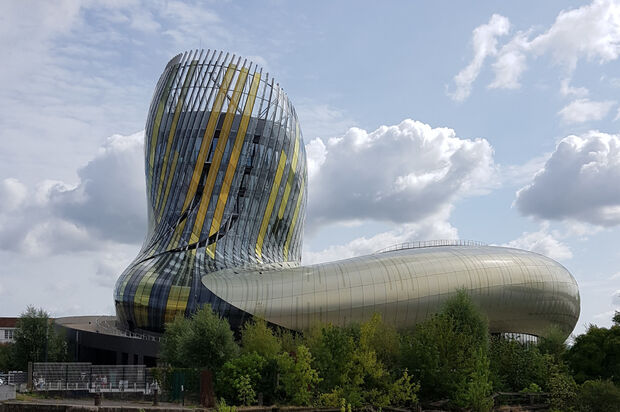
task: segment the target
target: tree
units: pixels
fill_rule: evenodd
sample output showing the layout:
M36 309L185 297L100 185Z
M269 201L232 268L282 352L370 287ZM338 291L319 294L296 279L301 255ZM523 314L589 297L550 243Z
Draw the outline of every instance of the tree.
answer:
M466 291L461 289L457 291L456 295L445 302L442 313L447 316L453 319L454 323L454 331L458 334L462 334L469 335L473 344L481 348L485 354L488 347L489 337L487 320L477 306L475 305Z
M463 291L459 291L455 297L447 301L442 312L419 324L412 333L403 338L402 358L402 366L406 367L420 382L421 396L425 399L446 399L455 400L459 392L463 390L471 376L472 372L477 368L476 361L476 353L480 350L485 359L488 351L488 332L486 320L475 306L467 294Z
M371 319L361 325L360 330L360 335L359 344L362 349L375 352L378 360L383 363L386 367L390 368L394 367L397 360L400 347L400 337L395 328L384 323L380 314L375 313Z
M587 380L606 379L611 379L616 385L620 384L620 325L615 324L609 328L602 328L592 325L588 329L586 333L576 337L573 345L567 353L566 358L574 374L574 377L577 383L581 383Z
M282 344L280 338L269 328L264 320L260 319L255 319L245 323L241 331L241 349L243 353L250 353L254 352L267 359L273 358L281 352L282 348Z
M567 349L566 342L566 335L558 327L551 327L544 336L541 337L537 347L542 354L547 354L553 357L554 361L557 363L563 360Z
M313 392L316 386L320 381L319 375L316 370L312 368L312 357L308 348L304 345L299 345L294 356L287 353L280 354L277 359L278 367L281 373L280 384L286 399L297 405L309 405L312 399Z
M171 323L167 324L161 347L161 358L173 367L204 368L215 372L239 350L235 342L228 321L216 315L209 305L205 305L189 319L178 317Z
M67 345L65 339L54 330L53 324L47 312L42 309L37 309L33 306L28 306L25 312L21 314L17 322L16 329L14 334L15 344L15 366L23 370L27 368L28 362L43 362L47 361L56 362L67 360Z
M267 365L267 360L256 352L243 354L238 357L231 359L226 362L218 373L218 376L216 389L218 396L223 397L234 404L250 405L256 401L256 396L260 389L260 385L263 378L263 370Z
M489 362L486 356L483 352L482 348L478 348L475 354L475 365L465 385L457 395L456 403L469 409L475 412L486 412L490 411L493 405L493 401L491 396L492 385L490 379Z
M610 381L597 380L595 381L587 381L582 384L578 391L578 400L579 410L585 412L620 412L620 388L615 385Z
M541 387L545 386L548 379L549 369L552 359L551 355L543 355L537 346L533 345L524 344L516 340L494 335L490 342L489 349L490 369L494 390L499 391L518 392L534 383Z
M18 369L15 361L15 343L8 343L6 344L0 344L0 372L6 372L11 370Z
M320 326L316 325L306 334L306 344L313 356L313 366L318 372L322 379L318 389L322 392L327 393L333 391L336 387L343 388L349 384L351 376L351 371L355 349L354 333L352 328L342 328L329 324Z

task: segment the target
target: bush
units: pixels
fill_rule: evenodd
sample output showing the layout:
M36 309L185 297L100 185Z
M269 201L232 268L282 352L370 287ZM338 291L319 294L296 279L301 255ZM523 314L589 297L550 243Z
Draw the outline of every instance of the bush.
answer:
M569 412L574 411L574 407L577 396L577 386L573 378L570 375L557 371L551 373L548 385L548 389L550 396L550 405L551 409L556 409L563 412Z
M218 377L216 385L216 391L219 396L235 404L249 405L255 402L263 375L263 370L267 364L266 359L254 352L252 352L230 360L226 362L218 373Z
M578 404L580 412L620 412L620 389L610 381L596 380L590 380L583 383L578 390Z

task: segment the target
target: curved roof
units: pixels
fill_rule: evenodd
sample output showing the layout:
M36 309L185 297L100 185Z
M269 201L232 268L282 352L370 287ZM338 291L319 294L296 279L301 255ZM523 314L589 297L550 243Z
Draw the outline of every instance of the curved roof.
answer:
M289 329L302 330L319 321L343 325L366 320L376 312L382 314L384 320L399 327L413 326L439 311L443 303L459 289L465 289L489 319L489 328L492 333L522 333L539 336L543 335L552 327L558 327L568 336L578 320L580 309L580 299L576 281L562 265L542 255L517 249L489 246L445 246L429 248L404 249L316 265L284 269L261 266L247 269L230 269L204 275L201 283L216 295L238 309Z

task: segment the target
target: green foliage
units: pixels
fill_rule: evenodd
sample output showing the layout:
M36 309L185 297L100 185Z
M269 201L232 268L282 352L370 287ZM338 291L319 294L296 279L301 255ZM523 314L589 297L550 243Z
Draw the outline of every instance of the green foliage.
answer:
M221 396L236 404L249 405L256 401L256 395L259 391L260 383L261 385L263 371L267 364L267 360L257 353L253 352L244 354L225 363L218 373L218 378L216 384L216 390L219 396Z
M173 367L184 367L205 368L216 371L229 359L238 352L238 348L233 337L228 321L215 315L209 305L205 305L189 319L178 317L172 323L167 324L161 347L161 358Z
M472 373L476 368L476 354L479 349L486 358L488 349L488 331L486 321L467 295L460 290L456 296L448 301L443 312L434 316L418 325L412 334L405 336L403 340L402 357L402 366L408 368L421 383L421 395L423 399L447 399L455 400L458 393L466 387Z
M333 408L340 407L341 411L342 412L346 410L346 400L344 397L342 388L337 388L332 391L328 393L320 393L315 402L314 401L314 406L322 408Z
M544 387L548 379L550 363L552 362L551 355L545 356L541 354L537 346L522 343L513 339L510 339L499 336L495 336L491 339L489 350L491 377L495 391L516 392L532 384Z
M314 366L323 380L319 385L319 391L324 394L317 400L317 405L336 407L342 398L354 407L370 404L381 407L386 406L411 404L417 401L416 393L419 388L408 373L402 374L397 373L397 365L399 346L399 336L395 329L383 323L380 315L376 315L359 326L340 328L333 325L325 325L313 328L307 335L308 345L314 357Z
M612 319L613 324L617 326L620 326L620 311L615 311L614 315Z
M566 335L563 331L556 327L554 327L547 331L546 336L541 337L537 346L540 353L550 355L556 363L558 363L563 360L567 349L566 342Z
M237 393L238 398L242 405L249 405L253 404L256 400L256 393L252 384L250 376L246 374L238 377L233 381L233 385Z
M241 347L243 353L250 353L254 352L267 359L273 358L281 352L282 348L282 344L280 338L274 334L272 330L267 325L265 321L261 319L255 319L255 320L247 322L244 325L241 332Z
M11 343L5 344L0 344L0 372L5 372L17 369L17 365L15 359L15 344Z
M556 370L551 373L548 384L548 391L550 395L550 405L552 409L556 409L560 411L567 412L574 411L574 407L577 396L577 385L572 377L566 373Z
M620 412L620 389L610 381L597 380L593 381L590 380L583 383L580 387L578 393L578 404L580 412Z
M33 306L28 306L25 312L22 313L18 319L14 336L15 340L14 361L17 368L26 370L28 362L41 362L45 361L56 362L66 361L68 357L67 350L67 345L64 337L56 332L51 321L48 313L42 309L37 309Z
M296 334L291 331L284 329L279 330L277 335L280 341L281 345L281 349L283 352L290 353L295 352L296 348L299 344L302 344L304 339L299 335Z
M399 336L395 328L384 323L380 314L375 313L370 320L364 323L360 327L360 333L359 346L364 350L376 352L377 359L389 368L395 366L397 361L400 347Z
M315 327L308 332L306 340L307 345L313 356L313 365L322 379L319 388L320 392L327 393L332 391L338 387L342 388L348 384L350 372L352 365L355 348L354 340L350 329L342 328L329 324L318 327Z
M420 389L420 385L414 381L412 376L408 374L406 368L401 377L393 383L390 394L390 404L397 406L410 406L414 405L418 402L417 393Z
M486 412L492 409L493 403L491 396L492 385L489 377L490 373L489 368L489 362L481 346L475 353L475 361L474 368L471 372L469 378L461 389L456 395L455 404L465 407L475 412Z
M538 385L535 383L531 383L530 385L524 388L519 392L524 393L538 393L542 392L542 388Z
M188 339L191 332L191 321L183 316L177 316L173 322L166 324L160 347L160 356L163 361L174 367L184 367L189 364L188 360L183 358L182 347L182 343L187 339Z
M321 380L316 370L312 368L312 356L308 348L303 345L299 345L296 349L295 357L285 353L279 355L277 359L278 367L281 373L280 382L281 388L286 400L291 402L296 405L309 405L312 399L313 392L316 386Z
M235 406L231 406L227 405L225 400L224 399L220 399L220 400L216 402L215 412L237 412L237 410Z
M567 353L566 358L577 382L581 383L587 380L606 379L611 379L616 385L620 385L620 325L615 324L609 329L591 325L588 329L586 333L576 337L573 345Z
M470 297L465 290L458 290L455 296L447 301L443 308L442 313L454 320L455 333L469 335L473 343L482 349L485 354L489 343L488 322L478 307L476 307Z

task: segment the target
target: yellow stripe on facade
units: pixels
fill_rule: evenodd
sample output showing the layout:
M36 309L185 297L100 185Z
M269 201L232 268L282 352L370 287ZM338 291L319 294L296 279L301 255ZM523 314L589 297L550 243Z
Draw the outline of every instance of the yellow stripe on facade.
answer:
M154 122L151 139L149 161L150 171L149 176L151 180L153 171L156 142L160 127L163 114L165 108L165 104L168 98L171 89L172 83L178 71L178 66L171 70L170 76L163 92L160 99Z
M208 154L224 100L227 94L228 90L236 69L236 64L230 64L227 69L220 87L214 102L213 106L201 144L193 172L182 209L183 214L196 193L206 158ZM166 249L174 248L180 239L188 219L184 219L175 229L175 231Z
M218 200L212 221L211 227L209 232L209 236L215 234L219 229L226 204L241 152L254 105L260 80L261 74L255 73L251 84L249 93L245 105L242 117L233 148L230 157Z
M262 258L262 251L264 240L264 238L271 215L273 211L274 205L276 199L286 162L286 153L282 150L280 157L275 177L270 194L261 225L255 249L256 254L259 259Z
M167 181L165 190L164 197L157 220L160 221L164 211L172 181L174 176L179 155L179 151L175 151L170 173L169 174Z
M294 180L294 175L296 171L299 149L299 140L297 135L295 143L293 158L291 164L283 198L279 208L278 214L278 218L282 219L288 202L291 190L292 184Z
M142 327L148 326L148 316L147 309L153 284L157 276L155 272L157 266L153 265L141 279L134 296L134 314L137 327Z
M164 322L167 323L171 322L179 315L183 316L187 305L191 288L187 283L187 278L182 278L177 281L175 279L176 284L171 286L168 296L164 316ZM188 251L189 257L189 261L183 268L191 268L193 267L196 254L196 249Z
M199 241L207 211L215 184L230 132L240 98L247 78L248 72L248 68L242 68L236 83L227 111L213 156L200 203L192 233L190 236L190 244Z
M182 210L185 211L195 194L197 189L207 155L210 148L216 126L219 118L220 112L236 69L236 64L230 64L227 69L221 86L216 97L202 141L198 156L196 161L194 170L186 196Z
M205 249L205 253L208 255L213 259L215 258L215 254L216 242L214 242L206 247Z
M185 311L191 289L189 286L179 286L173 285L170 289L169 296L166 307L165 311L164 320L165 323L169 323L173 321L178 316L184 316Z
M160 197L167 169L169 156L178 123L187 94L189 89L189 85L192 79L198 60L193 60L187 73L177 103L167 142L161 172L159 176L159 180L155 205L163 209L163 206L160 206ZM175 170L171 170L169 174L173 174Z
M301 204L304 192L304 179L302 178L300 185L299 194L297 202L290 227L287 236L284 247L284 260L286 261L288 258L288 254L290 242L295 228L298 217Z

